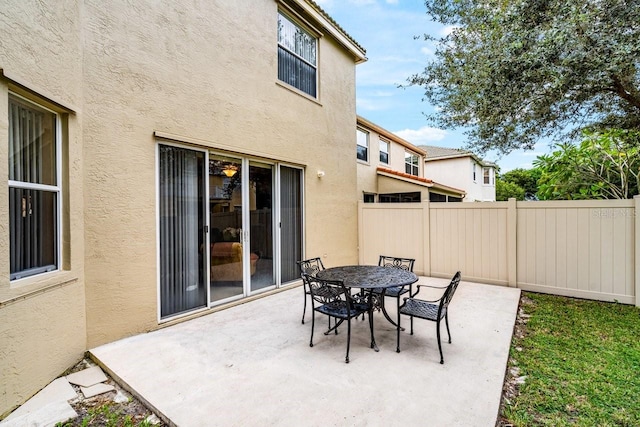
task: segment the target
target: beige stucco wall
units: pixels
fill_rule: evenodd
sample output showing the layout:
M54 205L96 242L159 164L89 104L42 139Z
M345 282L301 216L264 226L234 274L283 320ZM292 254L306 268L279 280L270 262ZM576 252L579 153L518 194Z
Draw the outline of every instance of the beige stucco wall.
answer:
M4 0L0 17L0 67L5 78L0 79L0 199L0 281L0 417L24 401L81 358L86 348L84 269L82 154L82 80L80 24L80 7L77 1L62 0L46 2L18 0ZM9 229L7 169L8 165L8 93L10 89L33 99L36 94L74 110L72 114L54 105L45 105L59 112L64 123L63 148L63 270L13 282L9 282ZM17 81L29 90L20 91Z
M323 255L326 266L357 262L357 229L355 147L355 66L353 57L326 36L319 40L319 100L311 100L277 82L277 4L274 0L199 1L185 5L151 2L123 2L121 7L104 7L103 1L85 1L84 95L86 100L85 145L87 249L87 318L89 347L157 327L156 148L155 131L177 135L202 147L221 147L287 161L306 167L305 195L306 255ZM326 172L323 178L317 178L318 169Z
M355 57L323 31L318 50L319 65L318 100L313 100L277 81L277 1L201 1L186 3L131 2L71 1L12 1L0 17L0 67L7 78L0 80L0 140L7 140L7 93L18 81L34 93L51 99L67 125L65 134L63 218L64 270L9 284L9 238L7 205L0 204L0 277L0 414L8 412L73 364L87 348L158 327L156 196L156 169L157 131L202 149L225 150L300 166L306 170L304 193L306 256L322 255L327 266L357 262L357 227L355 146ZM7 200L7 144L0 144L0 175L6 178L0 187L0 198Z
M445 159L434 161L428 161L425 165L425 176L428 178L455 188L463 189L467 194L463 200L464 202L479 201L483 198L481 183L482 185L482 169L480 165L477 166L476 182L472 178L472 160L469 156L460 158Z
M404 181L396 180L396 183L391 183L392 187L386 186L381 186L377 173L377 168L380 166L405 173L405 152L408 151L419 155L419 160L418 164L420 177L424 177L424 158L417 153L407 148L403 145L395 141L384 138L384 140L389 142L389 164L380 163L380 134L374 130L364 126L359 126L359 128L369 133L369 158L367 162L363 161L357 159L354 152L354 160L357 164L357 192L358 200L362 202L364 193L372 193L377 194L391 192L410 192L419 191L423 193L423 200L428 200L428 189L413 185ZM354 148L356 143L355 134L353 140ZM387 181L393 181L393 178L388 178Z

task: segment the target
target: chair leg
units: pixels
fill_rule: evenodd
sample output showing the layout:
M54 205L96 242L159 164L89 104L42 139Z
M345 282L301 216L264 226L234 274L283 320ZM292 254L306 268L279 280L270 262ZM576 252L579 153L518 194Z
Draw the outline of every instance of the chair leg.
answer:
M310 343L310 347L313 347L313 337L314 333L315 317L315 312L316 311L312 310L312 321L311 334Z
M350 318L347 319L348 325L348 330L347 345L347 349L345 361L347 363L349 363L349 355L350 343L351 327Z
M439 351L441 359L440 360L440 364L443 364L443 356L441 343L440 330L440 320L438 320L437 323L437 338Z
M451 343L451 337L449 328L448 319L448 313L446 313L445 316L445 321L448 335L449 339L448 342Z
M398 296L397 301L397 347L396 352L400 354L400 333L401 327L400 322L401 324L400 304L400 296Z
M398 308L398 322L396 328L396 353L400 353L400 311ZM398 305L400 305L399 302Z
M304 324L304 318L306 313L307 299L307 295L305 291L304 296L304 305L302 319L302 324Z
M374 328L373 317L373 310L370 306L368 313L369 323L370 329L371 341L370 348L375 348Z
M411 331L410 334L412 335L414 334L413 329L413 316L410 316Z

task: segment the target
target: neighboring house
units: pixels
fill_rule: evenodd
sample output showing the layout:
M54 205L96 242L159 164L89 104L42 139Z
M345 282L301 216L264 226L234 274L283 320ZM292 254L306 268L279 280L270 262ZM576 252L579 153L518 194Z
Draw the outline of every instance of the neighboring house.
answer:
M466 196L463 200L464 202L485 201L496 201L495 186L496 165L481 159L470 151L442 147L422 145L418 147L426 152L425 165L425 170L428 176L466 191Z
M355 64L366 60L365 51L312 0L128 2L100 2L85 0L7 1L3 3L0 25L0 174L5 178L0 193L0 281L0 418L79 360L88 348L210 312L215 307L299 282L297 259L323 255L326 265L357 264L356 165L352 160L355 125Z
M379 202L418 202L430 200L440 201L448 199L452 201L461 201L464 196L464 191L441 183L425 177L424 169L425 151L418 147L358 115L357 119L356 142L358 200L368 203Z

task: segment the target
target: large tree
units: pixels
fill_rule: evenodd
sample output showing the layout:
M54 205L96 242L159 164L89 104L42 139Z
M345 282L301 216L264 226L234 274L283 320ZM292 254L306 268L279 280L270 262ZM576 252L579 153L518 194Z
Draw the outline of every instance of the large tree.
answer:
M506 153L519 148L531 149L540 138L565 136L569 130L576 131L587 127L597 128L640 129L640 0L425 0L427 11L435 21L453 27L453 31L439 39L424 35L438 42L434 60L428 63L424 71L409 78L409 83L424 86L426 98L441 111L430 117L435 125L446 128L465 127L471 145L481 151L493 149Z
M524 190L525 194L536 195L538 191L538 180L541 176L541 172L538 168L527 169L517 168L500 175L500 178L504 181L509 182L517 185Z

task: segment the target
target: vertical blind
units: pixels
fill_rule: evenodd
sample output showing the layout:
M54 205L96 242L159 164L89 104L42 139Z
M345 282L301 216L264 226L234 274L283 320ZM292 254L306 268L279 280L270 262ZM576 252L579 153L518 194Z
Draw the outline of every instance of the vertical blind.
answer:
M57 185L56 117L54 113L49 112L27 102L11 96L9 100L9 206L10 248L10 279L13 280L40 273L57 269L58 263L58 217L59 189Z
M203 268L204 257L203 235L204 213L204 154L196 151L160 145L159 167L160 251L160 271L161 317L169 316L206 305L205 272Z
M278 78L283 81L316 98L316 38L309 34L283 15L279 13L278 18Z
M285 283L299 278L299 271L296 262L302 259L302 221L301 198L301 170L282 166L280 169L281 205L281 226L280 230L281 236L281 282Z

